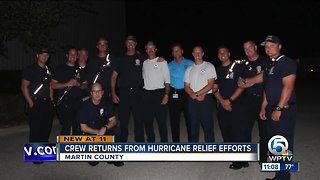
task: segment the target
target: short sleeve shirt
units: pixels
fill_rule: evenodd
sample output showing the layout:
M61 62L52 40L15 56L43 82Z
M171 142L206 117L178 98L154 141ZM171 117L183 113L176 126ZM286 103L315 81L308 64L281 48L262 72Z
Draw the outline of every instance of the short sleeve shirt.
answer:
M144 82L143 81L142 71L143 63L147 58L144 54L137 53L131 56L125 55L121 56L117 59L117 63L115 65L114 71L116 71L119 75L119 88L132 88L143 87Z
M214 65L209 62L205 61L203 61L203 63L199 65L193 64L192 66L188 67L185 73L184 82L190 84L190 88L195 92L199 91L200 90L208 84L208 80L211 79L217 79L217 76L216 71ZM207 94L213 93L212 92L212 90L209 90Z
M183 89L184 87L184 77L186 69L190 66L194 64L195 63L191 60L184 58L183 58L181 62L182 63L177 63L176 60L171 61L168 66L169 66L170 76L171 83L170 86L176 89Z
M247 67L250 72L249 74L251 78L252 77L258 74L267 69L270 63L270 61L269 59L265 57L260 55L258 59L254 61L248 61L249 65L248 63ZM258 94L262 95L263 93L263 84L261 83L259 84L255 84L249 88L246 89L246 92L250 94Z
M111 92L111 81L110 81L114 65L115 61L115 57L114 57L110 55L109 57L110 63L106 63L106 57L104 58L98 57L91 58L88 60L87 71L88 89L91 89L91 85L92 85L98 73L101 72L99 76L96 81L98 83L100 83L105 91L105 93ZM103 67L105 68L102 68L104 64L107 64Z
M109 118L113 117L114 115L113 107L112 107L111 103L105 103L105 101L101 101L97 106L93 103L91 98L90 98L83 103L80 109L77 114L77 121L81 124L85 124L94 129L99 129L108 122Z
M245 65L241 64L235 64L233 68L232 67L233 62L231 62L228 66L222 67L224 66L219 66L221 67L217 68L217 74L218 78L216 82L218 85L220 94L221 94L224 99L229 98L235 92L238 87L237 82L239 77L243 77L245 78L249 76L249 72ZM232 68L232 72L230 73L231 68Z
M53 74L52 78L60 83L65 83L69 81L74 78L76 78L79 83L81 83L85 81L85 75L84 71L80 71L80 69L76 66L72 67L67 65L68 64L62 64L56 68ZM65 94L66 97L79 98L82 96L82 92L80 88L81 87L73 87L67 92L69 93ZM56 92L58 92L58 96L60 96L65 92L66 88L62 89L60 89Z
M290 58L286 56L285 56L276 61L274 66L269 69L265 74L264 78L265 82L265 87L266 97L269 105L277 105L280 99L282 90L283 88L283 78L290 75L296 75L297 68L297 64ZM292 92L289 102L294 103L296 102L296 96L295 92Z
M149 90L163 89L165 87L164 84L166 83L170 83L170 75L168 65L166 61L158 62L158 57L154 59L147 59L143 64L143 71L144 85L144 89Z
M31 96L41 98L46 98L50 97L50 88L51 74L50 70L44 67L45 68L41 68L37 63L34 63L30 65L23 71L22 78L22 79L26 80L30 82L30 85L28 86L29 90ZM35 95L34 92L40 87L43 82L43 85L37 93Z

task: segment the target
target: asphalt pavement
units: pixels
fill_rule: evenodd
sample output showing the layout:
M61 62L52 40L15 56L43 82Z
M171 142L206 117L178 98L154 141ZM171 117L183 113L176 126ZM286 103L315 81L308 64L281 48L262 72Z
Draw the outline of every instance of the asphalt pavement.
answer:
M165 179L172 180L205 180L209 179L220 180L261 180L275 175L271 172L261 172L259 162L250 162L250 167L234 170L228 168L230 162L125 162L125 166L117 167L103 162L93 168L87 162L48 162L38 165L28 162L24 162L23 157L23 149L24 145L28 140L28 127L26 123L15 127L0 129L0 179L3 180L30 180L59 180L68 179L85 180L92 179L96 180L105 179L113 179L122 180L126 179L135 180L161 180ZM300 162L300 172L291 173L293 180L301 180L299 179L313 180L320 179L319 175L320 169L318 165L320 161L320 157L317 153L320 148L320 126L319 89L311 84L300 84L297 90L298 96L298 112L296 122L294 152L294 161ZM55 118L52 134L49 141L54 143L61 127ZM222 139L216 116L214 118L216 142L222 142ZM181 141L187 142L185 125L183 119L181 122ZM255 125L252 137L254 142L258 142L258 134L257 123ZM133 124L130 120L129 142L133 142ZM159 142L159 137L158 133L155 140ZM203 133L201 130L201 141L203 141ZM157 132L157 126L155 121L155 127ZM168 128L170 133L170 127L168 122Z

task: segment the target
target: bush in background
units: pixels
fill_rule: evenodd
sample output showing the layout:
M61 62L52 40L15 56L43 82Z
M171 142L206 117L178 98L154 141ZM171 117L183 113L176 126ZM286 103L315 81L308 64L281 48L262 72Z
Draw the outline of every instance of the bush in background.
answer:
M21 93L13 94L5 93L1 93L0 96L1 101L0 102L0 128L7 127L9 127L25 123L27 123L27 117L25 113L24 112L24 107L25 101L22 94Z

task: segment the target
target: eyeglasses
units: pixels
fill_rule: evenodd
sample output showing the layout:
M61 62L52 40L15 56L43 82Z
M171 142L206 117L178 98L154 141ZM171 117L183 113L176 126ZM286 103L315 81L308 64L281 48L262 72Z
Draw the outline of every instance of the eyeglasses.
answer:
M96 94L100 94L104 91L102 90L93 90L91 92Z

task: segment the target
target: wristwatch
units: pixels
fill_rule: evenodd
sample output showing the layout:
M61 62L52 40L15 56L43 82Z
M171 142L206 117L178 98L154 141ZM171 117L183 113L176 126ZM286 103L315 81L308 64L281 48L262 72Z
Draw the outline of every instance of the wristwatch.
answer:
M284 109L279 106L276 106L274 110L277 111L282 111Z

